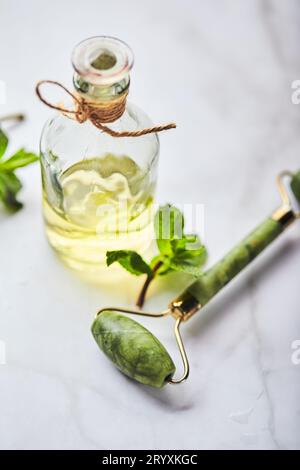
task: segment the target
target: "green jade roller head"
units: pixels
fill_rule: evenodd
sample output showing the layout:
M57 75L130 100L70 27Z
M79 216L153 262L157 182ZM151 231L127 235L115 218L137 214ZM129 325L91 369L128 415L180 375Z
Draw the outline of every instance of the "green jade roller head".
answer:
M202 308L225 286L254 259L292 223L300 216L300 212L293 209L289 194L284 183L284 177L290 178L290 188L296 204L300 204L300 170L298 173L282 172L277 179L277 184L282 201L282 205L269 217L263 221L260 225L218 262L210 268L184 291L179 297L172 301L167 310L157 314L118 308L105 308L99 311L92 325L92 333L99 347L121 372L139 382L159 389L168 383L177 384L185 380L189 374L189 364L180 333L180 325ZM181 378L174 380L175 366L168 352L158 339L149 331L137 322L120 313L127 313L157 318L172 315L175 320L175 335L183 363L184 370Z

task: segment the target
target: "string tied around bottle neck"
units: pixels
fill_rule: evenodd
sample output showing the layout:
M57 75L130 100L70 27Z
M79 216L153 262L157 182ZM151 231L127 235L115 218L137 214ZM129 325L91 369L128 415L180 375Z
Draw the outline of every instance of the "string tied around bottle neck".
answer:
M147 134L156 133L167 130L176 128L176 124L174 123L144 128L139 130L131 131L116 131L105 125L107 123L112 123L121 117L125 111L126 101L128 94L128 90L118 97L112 100L104 102L103 101L95 102L87 100L80 96L73 93L60 83L52 80L41 80L36 85L35 90L38 97L46 106L61 112L81 124L89 120L93 125L103 132L108 134L113 137L139 137ZM53 104L45 99L41 92L41 86L45 84L51 84L61 88L74 100L74 109L68 109L62 106Z

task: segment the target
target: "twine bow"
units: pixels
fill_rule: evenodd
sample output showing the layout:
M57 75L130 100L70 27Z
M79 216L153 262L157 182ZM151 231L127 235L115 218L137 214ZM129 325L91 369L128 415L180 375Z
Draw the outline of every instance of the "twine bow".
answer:
M83 123L89 120L92 124L103 132L108 134L113 137L137 137L151 133L155 133L171 129L176 128L176 123L170 123L165 125L155 126L134 131L116 131L105 125L102 123L108 123L116 121L124 113L128 91L111 101L105 102L94 102L86 100L80 96L74 94L59 82L50 80L41 80L36 85L35 91L39 99L46 105L51 108L59 111L71 118L75 119L79 123ZM58 86L62 89L73 99L75 107L74 109L68 109L61 106L55 105L46 100L42 95L40 89L43 84L50 84Z

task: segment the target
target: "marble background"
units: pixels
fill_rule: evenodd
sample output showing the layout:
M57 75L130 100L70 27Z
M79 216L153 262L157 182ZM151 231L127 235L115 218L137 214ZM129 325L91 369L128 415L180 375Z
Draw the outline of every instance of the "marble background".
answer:
M119 289L87 285L66 269L53 254L45 240L41 215L41 193L39 167L23 169L24 189L21 194L26 208L12 218L1 213L0 274L0 340L6 344L6 364L0 365L0 448L7 449L300 449L300 366L292 363L292 342L300 338L299 266L300 260L300 225L296 224L258 260L203 311L186 325L183 332L191 363L191 377L184 385L159 391L136 385L116 371L98 351L89 331L91 320L99 307L110 304L131 305L138 282L127 275ZM7 101L0 105L0 113L23 110L28 114L27 122L12 131L11 149L24 145L37 150L42 125L51 112L34 97L33 87L37 79L50 78L71 84L70 51L80 39L99 34L115 35L127 41L135 51L136 62L132 75L131 99L145 109L155 122L176 121L179 129L162 135L158 201L203 203L205 208L205 239L212 263L279 204L273 179L280 170L300 168L300 106L291 103L291 83L300 77L300 3L296 0L182 0L146 1L90 0L80 1L0 0L1 21L0 36L0 79L7 85ZM148 309L160 310L180 291L186 281L174 276L157 286L147 304ZM178 358L170 330L172 321L146 322L162 339L174 356Z

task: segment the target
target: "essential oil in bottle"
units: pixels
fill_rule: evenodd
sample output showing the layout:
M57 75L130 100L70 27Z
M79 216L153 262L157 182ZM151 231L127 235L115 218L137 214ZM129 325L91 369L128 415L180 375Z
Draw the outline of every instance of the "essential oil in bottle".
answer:
M135 250L142 253L148 249L152 239L152 209L156 180L156 174L159 151L159 143L157 134L153 133L136 137L115 137L100 130L88 119L84 122L79 122L71 116L60 112L46 123L41 140L41 157L43 192L43 207L47 238L51 245L67 265L85 274L96 276L103 272L107 250ZM116 39L107 37L95 37L82 42L74 50L72 60L75 71L73 80L76 94L96 106L114 109L114 105L127 95L129 86L129 73L133 64L132 52L126 44ZM115 131L135 131L152 125L151 121L139 108L127 102L120 117L105 124Z

